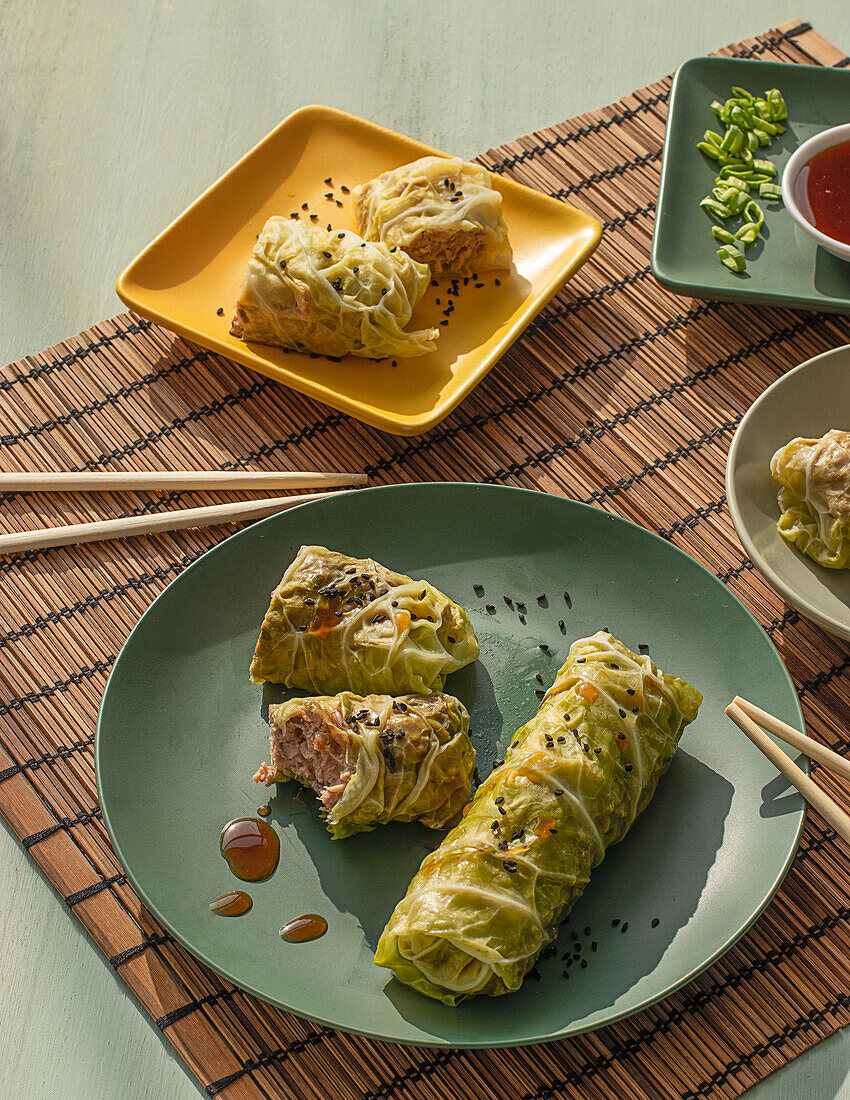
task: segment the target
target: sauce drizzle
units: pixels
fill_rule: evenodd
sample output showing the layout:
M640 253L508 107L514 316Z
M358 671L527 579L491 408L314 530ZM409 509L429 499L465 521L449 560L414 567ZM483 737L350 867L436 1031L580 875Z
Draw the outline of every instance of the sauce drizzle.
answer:
M245 881L260 881L269 877L277 867L280 854L280 841L274 829L266 822L257 818L238 818L228 823L221 832L220 851L235 876Z
M279 930L280 937L287 942L292 943L308 942L318 938L325 934L328 928L328 923L322 916L315 914L305 914L289 921Z
M253 903L251 897L243 891L230 891L209 902L209 909L215 914L228 917L241 916L250 910Z

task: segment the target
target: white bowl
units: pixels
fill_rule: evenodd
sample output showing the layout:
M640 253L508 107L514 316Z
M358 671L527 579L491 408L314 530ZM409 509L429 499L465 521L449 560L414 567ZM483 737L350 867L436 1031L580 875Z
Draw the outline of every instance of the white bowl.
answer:
M799 227L825 249L838 258L850 262L850 245L835 240L816 229L812 222L812 215L806 193L806 180L809 163L816 154L835 145L850 141L850 123L827 129L804 142L792 155L787 163L782 178L782 197L787 210Z

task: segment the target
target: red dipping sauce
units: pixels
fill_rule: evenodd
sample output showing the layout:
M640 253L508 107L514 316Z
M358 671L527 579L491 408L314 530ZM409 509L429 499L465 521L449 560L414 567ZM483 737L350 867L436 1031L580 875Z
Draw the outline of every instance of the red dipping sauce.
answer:
M850 245L850 140L827 148L816 154L809 163L806 184L807 197L812 213L813 226L825 235L837 241Z

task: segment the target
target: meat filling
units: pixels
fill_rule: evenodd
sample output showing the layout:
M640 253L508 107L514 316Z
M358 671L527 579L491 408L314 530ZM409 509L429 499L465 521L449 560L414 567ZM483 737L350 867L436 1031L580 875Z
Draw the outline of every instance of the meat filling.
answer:
M346 732L315 711L306 709L288 720L281 729L273 720L270 727L271 766L263 765L255 778L268 784L271 776L281 773L305 782L310 785L325 808L329 810L339 801L352 774L346 762Z

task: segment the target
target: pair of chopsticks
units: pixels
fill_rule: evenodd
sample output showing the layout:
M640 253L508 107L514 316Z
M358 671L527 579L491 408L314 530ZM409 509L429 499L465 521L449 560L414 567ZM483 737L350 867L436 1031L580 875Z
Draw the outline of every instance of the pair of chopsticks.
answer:
M786 743L840 776L850 779L850 761L798 731L767 712L740 697L736 697L724 711L735 723L846 842L850 843L850 816L785 754L767 735L765 729Z
M367 482L366 474L334 472L249 472L184 471L178 472L104 473L0 473L0 492L114 491L133 490L289 489L300 489L359 486ZM306 502L333 495L326 491L286 497L280 497L169 511L146 516L136 516L0 535L0 555L53 546L67 545L209 525L258 519Z

